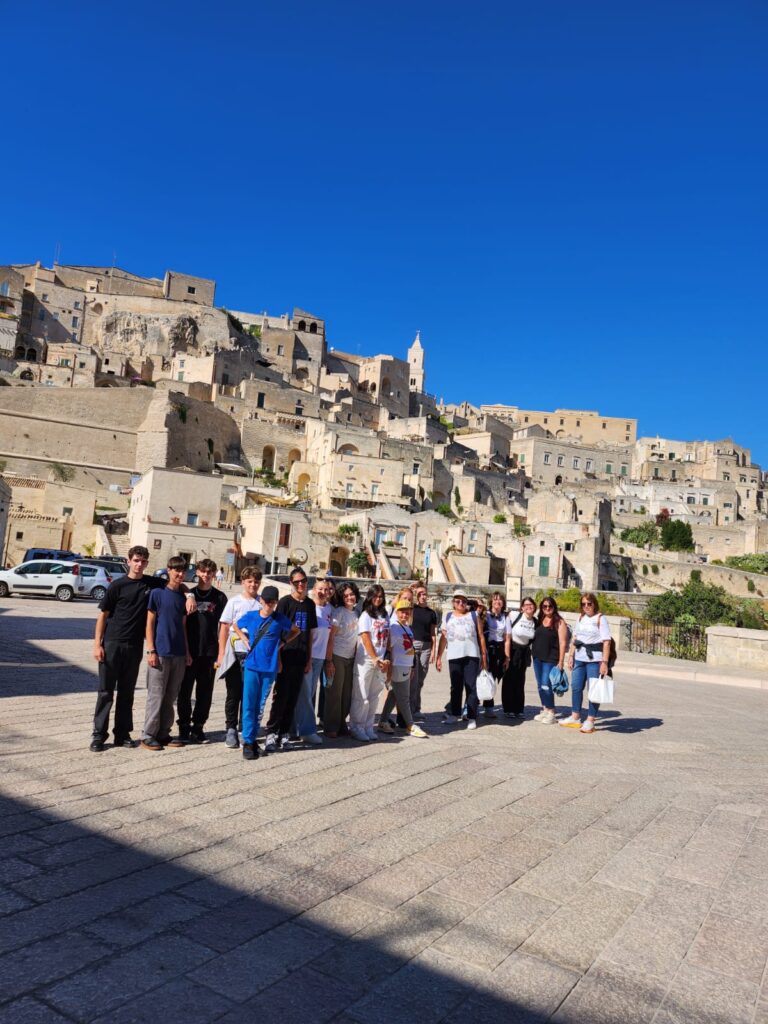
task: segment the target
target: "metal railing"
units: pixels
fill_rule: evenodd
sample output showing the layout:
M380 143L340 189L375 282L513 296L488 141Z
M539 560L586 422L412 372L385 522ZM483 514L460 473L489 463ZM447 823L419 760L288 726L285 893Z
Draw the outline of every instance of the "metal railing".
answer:
M629 650L638 653L650 654L701 662L706 661L707 640L705 627L698 625L681 624L665 625L652 622L646 619L634 619L630 622Z

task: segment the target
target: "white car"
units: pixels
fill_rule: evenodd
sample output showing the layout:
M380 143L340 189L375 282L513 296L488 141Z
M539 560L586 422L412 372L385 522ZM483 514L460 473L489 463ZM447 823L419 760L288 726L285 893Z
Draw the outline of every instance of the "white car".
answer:
M110 582L111 578L103 568L85 563L56 561L40 559L24 563L12 569L0 571L0 598L15 594L33 596L55 596L59 601L67 602L76 597L91 597L99 601L103 597Z

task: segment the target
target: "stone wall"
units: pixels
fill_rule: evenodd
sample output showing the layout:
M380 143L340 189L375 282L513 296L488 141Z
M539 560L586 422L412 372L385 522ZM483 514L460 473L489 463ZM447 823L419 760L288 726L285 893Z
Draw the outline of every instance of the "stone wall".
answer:
M768 577L761 574L750 573L724 566L716 566L704 563L694 564L687 562L673 561L648 553L646 558L632 556L631 560L634 579L641 588L647 583L663 589L680 588L689 582L691 571L700 572L703 583L720 586L733 596L758 598L768 595ZM643 574L643 565L648 566L648 574Z
M707 665L731 669L736 667L762 673L768 678L768 631L752 630L716 625L707 628Z

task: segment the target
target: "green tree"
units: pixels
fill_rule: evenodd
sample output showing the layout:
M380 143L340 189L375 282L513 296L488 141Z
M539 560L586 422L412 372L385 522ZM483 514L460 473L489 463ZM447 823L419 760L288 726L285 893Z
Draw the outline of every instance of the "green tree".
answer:
M738 556L730 556L726 558L725 563L727 566L749 572L764 574L768 574L768 553L758 553Z
M355 575L360 576L368 575L369 566L367 553L360 551L356 551L351 554L348 560L348 570Z
M674 520L670 519L661 526L661 545L664 550L675 551L694 551L694 544L692 529L690 524L681 520Z
M655 543L659 537L659 530L655 523L651 520L646 520L637 526L624 529L619 536L621 540L636 546L642 546Z
M436 506L435 511L442 515L447 517L453 519L454 517L452 510L449 504L445 503L441 503Z
M647 605L646 617L656 623L672 625L682 616L692 616L696 624L703 627L718 624L738 626L744 628L763 629L768 628L763 610L758 602L730 597L723 587L704 583L699 579L691 578L680 592L670 591L652 598Z
M507 517L502 513L496 513L493 518L493 522L498 524L502 524L507 522Z

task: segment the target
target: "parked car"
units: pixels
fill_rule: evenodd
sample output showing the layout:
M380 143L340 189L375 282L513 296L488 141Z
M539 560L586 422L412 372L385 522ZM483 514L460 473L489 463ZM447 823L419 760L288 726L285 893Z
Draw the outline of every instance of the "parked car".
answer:
M116 578L122 575L127 575L128 571L127 560L117 558L105 557L85 557L76 559L93 566L101 566L111 577Z
M0 598L15 594L33 596L53 596L66 603L76 597L93 597L100 600L112 579L101 566L90 566L72 561L32 560L9 570L0 571Z
M196 585L198 581L197 573L195 567L188 567L185 571L183 582L186 584L191 584ZM169 577L168 568L161 568L152 575L167 580Z
M23 563L43 559L61 561L71 561L80 559L81 556L68 550L47 548L31 548L26 551L24 556Z

